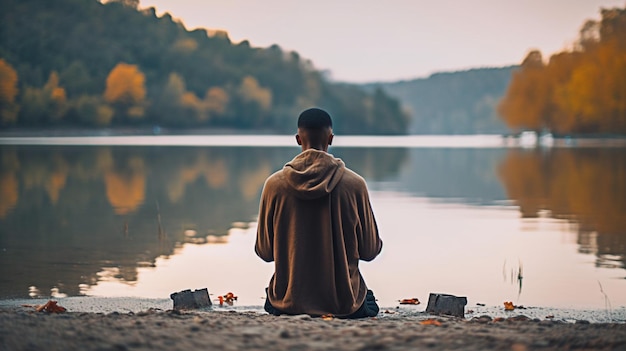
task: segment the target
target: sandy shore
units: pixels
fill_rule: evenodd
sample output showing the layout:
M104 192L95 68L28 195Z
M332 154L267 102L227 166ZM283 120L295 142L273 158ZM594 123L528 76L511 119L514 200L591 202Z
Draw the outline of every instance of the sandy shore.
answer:
M381 311L378 317L358 320L312 318L306 315L274 317L257 311L214 310L196 311L178 311L155 309L137 312L69 312L57 314L37 312L31 307L0 307L0 350L213 350L406 350L425 349L448 350L568 350L572 349L615 350L626 350L626 323L593 323L583 322L567 323L546 319L532 319L516 314L506 318L495 318L485 315L467 319L431 316L422 312L408 314L392 311Z

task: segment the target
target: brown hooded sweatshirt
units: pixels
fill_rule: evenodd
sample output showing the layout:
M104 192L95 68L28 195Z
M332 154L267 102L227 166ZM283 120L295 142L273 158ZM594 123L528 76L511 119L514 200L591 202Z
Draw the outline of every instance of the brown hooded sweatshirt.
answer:
M275 261L275 272L269 283L268 296L272 306L288 314L298 314L346 316L356 311L364 302L367 288L358 268L359 260L370 261L380 253L382 246L373 212L371 208L366 184L363 178L346 167L343 161L323 151L309 149L301 153L266 180L262 193L255 250L258 256L267 262Z

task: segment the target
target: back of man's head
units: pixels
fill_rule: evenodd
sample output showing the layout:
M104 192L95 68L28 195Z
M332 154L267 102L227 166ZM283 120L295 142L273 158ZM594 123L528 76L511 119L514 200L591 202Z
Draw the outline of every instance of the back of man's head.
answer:
M298 120L298 128L309 129L321 129L332 128L332 120L329 114L325 111L321 109L317 108L310 108L300 113Z
M298 144L302 146L303 151L307 149L314 149L327 151L328 146L332 144L333 137L332 128L332 120L329 114L324 110L317 108L310 108L301 113L298 119L298 133L296 137Z

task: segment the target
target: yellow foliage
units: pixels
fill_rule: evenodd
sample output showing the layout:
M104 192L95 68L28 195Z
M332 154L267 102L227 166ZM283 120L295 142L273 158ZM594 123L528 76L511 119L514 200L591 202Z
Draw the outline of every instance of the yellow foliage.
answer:
M262 109L266 111L270 109L272 100L272 93L269 89L261 87L258 82L254 77L250 76L246 76L243 80L240 86L239 91L240 96L247 102L256 102Z
M106 80L106 87L104 95L104 99L109 103L130 105L138 105L143 103L146 97L145 76L136 65L120 63L112 69Z
M132 106L127 109L127 115L132 118L139 118L143 116L145 112L145 110L143 106Z
M580 66L574 71L571 79L565 87L566 95L568 98L568 106L564 107L570 112L571 116L577 119L579 123L587 124L592 123L599 107L594 101L597 98L596 93L597 88L594 83L595 78L600 74L600 69L591 63L587 63Z
M48 108L48 112L53 119L58 119L62 118L65 114L67 109L67 100L66 93L65 89L59 86L59 77L57 71L52 71L46 84L44 85L43 90L44 95L49 103Z
M541 210L548 210L554 218L565 218L578 223L580 228L590 231L597 231L603 234L614 234L623 233L623 229L626 224L624 214L626 210L626 190L624 180L626 176L626 155L610 149L593 149L589 150L569 149L562 149L548 154L537 152L510 151L498 167L498 174L509 197L517 203L524 217L536 218Z
M56 88L52 89L50 96L53 101L62 102L66 102L66 93L64 88L58 87L54 87Z
M48 181L45 187L49 197L52 203L56 204L58 200L60 192L65 186L68 174L67 170L60 170L51 173L49 177Z
M263 163L257 170L253 172L247 172L241 176L240 181L240 187L243 197L248 200L254 199L259 193L263 185L266 178L272 173L272 169L268 163Z
M200 108L201 104L199 98L192 92L186 91L181 97L181 101L180 99L181 104L185 107L196 109Z
M227 106L229 101L229 97L227 92L223 89L219 87L213 87L208 89L205 97L204 104L209 113L221 114L225 112Z
M0 58L0 106L7 104L13 104L18 93L18 86L17 88L18 77L16 72L11 65L4 60Z
M194 165L180 169L176 177L173 177L168 184L168 197L172 202L176 202L183 197L187 185L196 181L199 177L203 176L205 179L207 184L212 188L219 188L224 186L228 181L228 168L224 161L220 159L214 161L210 160L210 155L204 154L200 154Z
M504 97L499 106L498 112L508 125L514 128L547 129L561 133L626 133L626 46L623 39L626 35L626 9L602 10L602 22L588 21L583 27L577 50L569 52L565 51L552 56L548 65L544 66L541 61L541 55L537 52L531 52L524 61L520 69L514 74Z
M550 83L546 78L546 70L541 60L541 54L536 51L530 52L519 70L514 73L512 79L505 96L498 107L499 113L504 117L506 122L511 128L516 129L528 128L534 130L540 130L547 124L549 109Z
M4 173L0 174L0 218L4 218L9 211L14 208L17 203L19 196L18 190L19 184L15 173L11 172L12 173Z
M18 86L17 88L18 77L16 72L13 67L4 60L0 58L0 122L9 123L15 123L17 118L18 108L17 104L15 103L15 99L18 93Z
M96 124L100 126L106 126L110 124L114 114L114 110L109 106L105 105L101 105L97 107L97 111Z
M179 40L174 43L173 48L174 50L184 54L188 54L193 52L197 49L198 45L198 43L193 39L189 38L185 38Z
M133 212L143 203L145 198L146 176L143 168L136 168L127 173L121 173L111 170L104 174L104 180L106 188L106 193L107 197L116 214L127 214Z
M228 39L229 37L229 35L227 31L226 30L218 29L211 29L207 31L208 36L211 37Z

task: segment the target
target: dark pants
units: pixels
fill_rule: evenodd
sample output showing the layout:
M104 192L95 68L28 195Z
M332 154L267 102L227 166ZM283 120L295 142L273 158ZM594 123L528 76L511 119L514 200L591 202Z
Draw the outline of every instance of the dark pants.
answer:
M353 313L347 316L342 316L337 318L348 319L354 319L372 317L376 317L379 311L379 306L377 305L375 297L372 290L368 290L366 295L366 299L359 309ZM264 307L265 311L273 315L278 316L285 313L279 310L272 306L267 296ZM267 288L266 291L267 294Z

